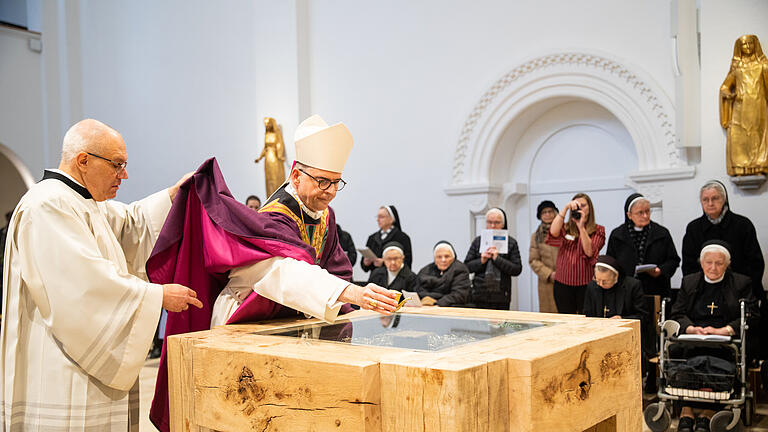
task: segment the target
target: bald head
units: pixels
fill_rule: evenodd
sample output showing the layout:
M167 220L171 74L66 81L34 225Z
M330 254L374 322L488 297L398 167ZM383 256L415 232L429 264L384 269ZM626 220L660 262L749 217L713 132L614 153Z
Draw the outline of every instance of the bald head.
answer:
M105 124L97 120L91 119L85 119L77 123L70 128L65 135L63 140L61 164L70 164L77 156L80 152L102 153L117 142L122 143L122 137L117 131Z
M101 201L114 198L122 180L127 179L128 175L125 166L127 162L127 155L124 141L119 133L112 128L101 122L91 119L86 119L77 123L69 129L64 138L62 149L62 157L59 169L70 175L88 190L96 201Z

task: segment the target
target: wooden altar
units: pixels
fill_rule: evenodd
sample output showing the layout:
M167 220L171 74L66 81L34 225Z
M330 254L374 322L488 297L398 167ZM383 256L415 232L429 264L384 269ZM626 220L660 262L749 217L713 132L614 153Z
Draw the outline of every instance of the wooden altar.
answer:
M319 321L298 320L220 327L213 330L169 337L168 341L171 426L173 431L427 431L611 431L630 432L642 429L640 353L640 326L638 321L585 318L581 316L504 311L449 308L405 308L403 318L410 318L411 314L490 319L492 329L503 328L507 322L543 322L548 325L433 351L315 340L310 330L297 337L257 334ZM357 311L339 320L370 317L374 313ZM419 331L396 333L399 338L420 338Z

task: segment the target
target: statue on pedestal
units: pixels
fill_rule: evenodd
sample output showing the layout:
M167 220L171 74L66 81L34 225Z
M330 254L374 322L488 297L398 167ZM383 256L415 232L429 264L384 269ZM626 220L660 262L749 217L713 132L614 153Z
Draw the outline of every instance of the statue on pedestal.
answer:
M768 61L763 53L759 40L755 35L745 35L736 40L730 70L720 89L720 119L722 127L727 130L726 156L727 172L729 176L754 176L768 173Z
M265 175L266 195L268 197L283 184L286 178L284 163L286 159L285 156L285 148L281 128L272 117L264 117L265 131L265 141L264 148L255 163L259 163L263 158L265 161Z

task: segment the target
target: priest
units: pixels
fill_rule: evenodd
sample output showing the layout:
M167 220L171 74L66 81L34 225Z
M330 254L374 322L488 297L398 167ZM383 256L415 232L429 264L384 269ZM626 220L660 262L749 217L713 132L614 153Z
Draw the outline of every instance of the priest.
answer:
M319 116L312 116L298 126L294 138L296 159L286 182L275 191L257 213L248 209L232 197L214 159L207 160L182 188L147 266L150 280L183 283L196 291L205 306L200 310L191 310L168 316L166 335L209 329L213 325L249 322L289 316L313 316L332 323L350 302L366 309L386 314L395 310L397 293L372 284L363 287L350 283L352 272L351 265L339 242L334 213L329 204L346 183L340 176L353 146L352 136L343 123L329 125ZM159 430L170 430L168 405L166 356L164 347L150 419Z
M193 290L177 284L157 285L145 281L144 265L181 183L129 205L112 201L122 181L128 178L126 147L120 134L103 123L88 119L73 125L64 136L61 161L58 169L45 171L43 178L22 197L11 218L3 274L6 297L2 315L0 397L2 430L138 430L138 376L150 347L162 307L172 311L187 310L188 304L202 307Z

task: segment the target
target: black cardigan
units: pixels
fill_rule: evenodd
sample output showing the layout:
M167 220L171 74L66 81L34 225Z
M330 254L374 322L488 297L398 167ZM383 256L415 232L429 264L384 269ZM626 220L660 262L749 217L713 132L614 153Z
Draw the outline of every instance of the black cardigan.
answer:
M382 266L372 271L368 282L375 284L388 289L402 292L403 290L411 292L418 292L419 282L418 276L406 265L404 265L391 284L387 284L388 274L386 266Z
M651 221L646 241L644 263L657 265L661 271L660 275L655 278L646 273L642 273L635 276L641 283L644 293L648 295L659 295L664 297L669 296L671 287L670 279L676 271L680 263L680 258L677 253L674 243L669 231L663 226ZM634 275L637 261L637 250L625 223L612 230L608 242L606 254L616 259L622 267L625 275Z
M616 302L617 308L616 315L620 315L624 319L636 319L641 321L641 327L646 323L648 316L648 310L643 295L643 291L640 282L636 279L632 277L622 277L613 289L616 289ZM584 314L589 317L603 317L603 303L602 301L604 289L597 285L595 281L590 281L586 289L584 305Z
M412 265L412 250L410 237L395 226L393 226L391 231L383 241L379 230L369 236L366 245L369 248L375 253L377 257L382 258L382 254L385 244L395 241L399 243L403 246L405 258L404 261L405 265L410 268ZM365 265L362 258L360 262L361 267L364 271L368 272L376 268L373 264L369 265Z
M740 331L740 299L746 299L746 311L749 317L748 321L750 325L759 318L757 303L751 289L751 282L749 277L733 272L728 268L724 276L723 293L725 304L723 311L726 321L738 335ZM698 292L705 282L703 271L684 276L680 290L672 308L670 318L680 324L679 334L685 334L687 327L696 325L689 317L695 302Z
M420 270L418 274L419 282L419 288L418 293L421 298L428 296L434 298L437 302L437 306L462 306L466 304L470 286L469 273L467 267L459 261L454 261L448 269L441 275L440 271L434 263L429 264Z

